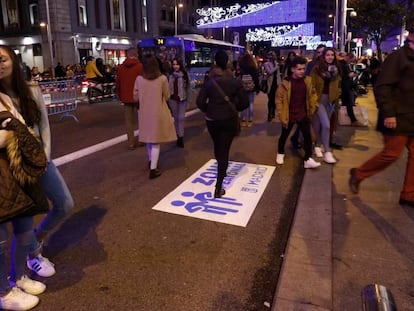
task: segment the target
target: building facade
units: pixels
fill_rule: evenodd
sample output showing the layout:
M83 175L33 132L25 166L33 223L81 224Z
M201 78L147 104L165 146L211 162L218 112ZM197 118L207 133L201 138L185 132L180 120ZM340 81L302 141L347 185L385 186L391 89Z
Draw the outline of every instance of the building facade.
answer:
M30 68L37 66L42 71L48 67L53 68L59 62L63 65L79 63L84 63L87 56L101 57L105 63L112 65L119 65L124 59L128 48L136 45L140 38L163 35L174 35L176 24L178 33L186 33L197 32L195 25L195 17L192 13L199 4L199 0L96 0L0 0L0 11L2 18L0 25L0 44L11 46L21 58ZM180 3L184 6L178 9Z

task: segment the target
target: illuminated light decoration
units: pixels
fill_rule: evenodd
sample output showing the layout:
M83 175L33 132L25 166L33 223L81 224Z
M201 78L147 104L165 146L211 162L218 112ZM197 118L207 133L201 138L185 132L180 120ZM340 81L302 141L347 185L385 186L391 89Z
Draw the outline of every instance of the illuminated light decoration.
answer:
M201 18L196 21L197 28L208 28L239 27L248 26L256 26L268 24L284 24L298 22L305 22L307 18L307 0L288 0L286 1L275 1L257 4L251 4L243 6L236 4L226 8L222 7L202 8L195 10Z
M304 36L314 36L314 23L307 23L303 24L299 24L285 25L275 26L260 28L255 28L254 30L248 29L246 36L246 42L268 41L272 41L275 37L286 36L292 37L301 35Z

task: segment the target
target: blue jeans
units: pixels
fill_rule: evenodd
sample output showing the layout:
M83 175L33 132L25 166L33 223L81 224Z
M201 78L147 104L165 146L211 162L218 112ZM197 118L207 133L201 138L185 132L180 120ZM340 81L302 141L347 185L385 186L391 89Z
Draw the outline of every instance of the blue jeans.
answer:
M178 137L183 137L184 135L184 128L185 114L187 105L187 101L179 101L170 99L169 101L169 105L172 112L172 114L174 118L175 127Z
M316 145L319 146L322 144L326 153L330 151L329 141L330 135L330 118L336 107L336 103L330 103L329 98L327 94L323 94L320 99L319 106L317 112L312 119L312 128L314 129L317 139Z
M46 173L40 177L39 181L45 194L52 204L52 208L36 229L36 234L46 234L57 226L71 209L75 206L70 192L61 174L52 161L49 160ZM41 245L34 235L34 236L30 250L30 254L35 254L39 252Z
M253 109L255 96L255 92L247 92L249 100L249 107L242 111L241 114L241 120L244 121L252 121L253 117Z
M33 225L34 227L33 217L22 217L20 218L14 218L11 222L13 226L13 231L15 238L11 246L10 265L10 276L11 280L20 279L25 273L27 255L29 252L30 246L34 236ZM11 289L8 279L8 274L6 266L6 253L8 237L7 222L0 224L0 294L6 293Z

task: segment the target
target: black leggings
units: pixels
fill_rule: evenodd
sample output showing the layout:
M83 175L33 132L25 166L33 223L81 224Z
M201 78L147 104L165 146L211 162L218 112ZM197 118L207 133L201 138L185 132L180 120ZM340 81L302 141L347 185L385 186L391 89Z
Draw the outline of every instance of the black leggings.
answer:
M309 159L311 157L312 153L312 144L310 130L311 125L310 121L307 117L302 120L296 123L298 127L298 128L301 132L304 140L304 145L303 145L305 153L304 159L305 161ZM292 128L295 123L290 121L287 127L282 127L282 131L279 139L278 146L278 153L281 154L285 154L284 149L286 141L290 133Z
M213 141L214 147L214 154L218 164L216 185L216 189L221 189L223 181L226 176L226 172L228 167L229 155L231 145L233 140L236 135L237 131L237 119L231 119L229 120L216 120L212 121L208 120L206 122L208 130Z

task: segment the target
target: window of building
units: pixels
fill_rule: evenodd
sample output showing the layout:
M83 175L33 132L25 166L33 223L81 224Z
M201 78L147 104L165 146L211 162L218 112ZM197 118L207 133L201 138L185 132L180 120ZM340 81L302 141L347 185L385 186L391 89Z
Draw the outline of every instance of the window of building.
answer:
M125 30L125 9L124 0L111 0L110 3L110 11L111 15L112 29L117 30Z
M38 4L29 4L29 13L30 23L33 27L33 25L38 25L39 23L39 19Z
M18 4L17 0L1 0L1 11L3 12L2 16L5 29L12 28L19 28L20 22L19 24Z
M167 12L164 8L162 11L161 9L161 19L162 21L166 21L167 19Z
M79 26L87 26L88 24L87 15L87 11L86 0L78 0L78 14Z

